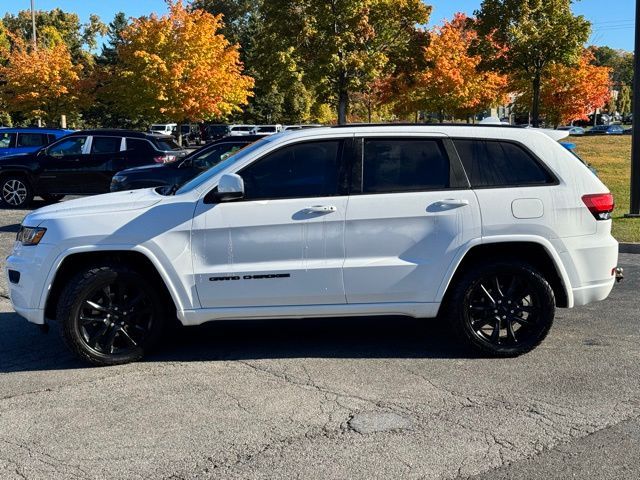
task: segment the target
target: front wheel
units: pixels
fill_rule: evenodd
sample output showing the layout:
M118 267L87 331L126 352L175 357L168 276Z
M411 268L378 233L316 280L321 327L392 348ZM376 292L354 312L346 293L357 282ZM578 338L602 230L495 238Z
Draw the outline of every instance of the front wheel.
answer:
M2 178L0 182L0 202L4 207L13 208L26 208L31 202L34 195L33 191L28 181L24 178L20 176L9 175Z
M42 194L41 197L46 203L55 203L61 200L65 197L65 195L59 194Z
M475 266L462 275L455 286L449 302L452 319L457 332L464 341L476 349L493 356L510 357L521 355L535 348L547 335L552 325L555 312L555 299L553 291L548 282L537 272L526 264L507 262Z
M104 266L92 268L80 273L71 280L61 295L57 310L57 318L61 324L63 338L72 351L85 361L100 366L117 365L139 360L159 340L165 321L165 303L154 286L142 275L134 270L119 266Z

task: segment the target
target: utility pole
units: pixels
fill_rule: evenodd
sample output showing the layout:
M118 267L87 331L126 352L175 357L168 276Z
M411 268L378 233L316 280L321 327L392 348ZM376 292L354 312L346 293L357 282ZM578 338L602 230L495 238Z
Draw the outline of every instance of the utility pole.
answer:
M37 49L36 27L36 21L34 4L34 0L31 0L31 7L32 29L32 35L33 49Z
M633 117L632 130L632 143L631 166L630 191L630 212L624 216L640 218L640 120ZM640 0L636 0L635 33L634 58L633 106L632 112L635 117L640 113Z

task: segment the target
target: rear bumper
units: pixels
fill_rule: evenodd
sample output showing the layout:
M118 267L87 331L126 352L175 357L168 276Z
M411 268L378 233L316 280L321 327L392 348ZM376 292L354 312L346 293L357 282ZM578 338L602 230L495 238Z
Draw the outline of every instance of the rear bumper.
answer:
M599 284L576 288L573 288L574 306L580 306L606 299L613 288L615 282L615 278L611 278L611 279Z

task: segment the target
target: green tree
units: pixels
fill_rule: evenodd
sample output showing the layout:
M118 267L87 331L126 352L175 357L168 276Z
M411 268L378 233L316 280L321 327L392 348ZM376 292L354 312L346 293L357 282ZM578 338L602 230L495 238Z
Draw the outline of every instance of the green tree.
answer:
M85 62L90 61L90 56L85 49L94 49L97 45L97 37L106 33L106 26L102 23L97 15L91 15L89 20L86 24L82 24L77 14L65 12L58 8L48 11L40 10L36 12L36 25L39 44L50 47L61 41L65 43L75 62L81 61ZM32 25L31 14L29 10L22 10L16 15L9 13L4 14L3 22L8 31L23 39L28 43L32 42Z
M367 85L401 65L407 53L423 35L418 25L427 23L431 9L420 0L305 0L297 3L286 0L271 0L263 3L261 10L265 29L270 38L284 44L279 49L291 49L294 60L304 73L304 82L308 89L315 92L321 101L328 101L336 107L339 124L346 122L351 94L365 90Z
M542 82L550 64L574 65L579 59L582 48L590 33L590 23L582 16L575 16L571 10L572 0L483 0L480 9L476 12L477 20L476 27L478 31L487 41L480 43L479 47L489 59L484 66L488 68L496 68L500 71L520 79L525 79L531 83L532 99L531 110L533 126L538 126L540 115L540 95Z
M215 15L222 14L223 16L224 24L219 32L233 44L240 44L245 51L251 48L255 34L255 30L256 24L259 20L259 14L262 0L194 0L191 4L191 9L201 9Z
M608 100L606 105L606 109L608 113L612 114L616 113L617 109L617 103L616 98L612 95L610 95L609 100Z
M631 87L627 85L623 85L621 89L619 94L618 101L618 109L621 115L626 115L630 113L632 108L631 101Z
M106 35L106 41L102 48L101 54L98 58L98 63L113 65L117 63L117 49L125 42L122 35L129 24L129 22L126 16L123 12L118 12L114 17L113 21L108 24Z
M612 70L612 80L615 86L627 85L631 86L633 83L633 65L634 57L632 53L622 50L615 50L606 46L599 47L593 46L589 48L594 57L594 65L607 67Z

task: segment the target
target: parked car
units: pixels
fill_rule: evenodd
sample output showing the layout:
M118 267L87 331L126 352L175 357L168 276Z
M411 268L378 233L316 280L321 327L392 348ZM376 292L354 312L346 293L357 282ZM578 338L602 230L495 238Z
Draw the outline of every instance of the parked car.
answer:
M32 128L20 128L5 127L0 129L0 157L8 155L27 153L33 152L61 137L73 132L72 130L60 129Z
M229 136L236 136L251 135L253 130L256 127L253 125L231 125L229 128Z
M216 165L232 154L264 136L256 136L251 135L238 137L225 137L191 153L182 160L166 164L157 164L131 168L117 173L112 177L111 186L111 192L153 187L181 185L202 172Z
M271 135L282 131L282 125L278 124L272 125L259 125L255 126L251 132L252 134L256 134Z
M564 131L568 131L570 135L575 136L580 136L585 134L585 129L581 127L575 126L561 126L556 129L559 130Z
M37 325L57 320L67 345L80 357L95 365L114 365L138 360L159 341L164 324L177 317L183 325L198 325L211 320L289 317L340 317L352 315L404 315L450 322L462 341L484 353L502 357L518 356L535 348L549 333L557 307L576 307L607 298L617 278L618 243L611 235L612 194L594 174L557 142L566 132L487 126L410 126L350 126L307 130L265 137L187 182L179 189L146 189L75 200L38 209L25 217L6 265L10 298L16 312Z
M591 114L588 116L588 120L582 120L584 119L574 121L573 123L575 126L579 126L585 128L592 126L594 126L594 116L595 115ZM596 122L597 125L609 125L612 121L611 117L607 114L598 114Z
M204 129L204 138L205 142L212 142L228 135L229 133L229 126L225 124L209 124Z
M7 156L0 158L0 203L3 207L20 208L28 206L35 194L50 202L56 201L69 194L85 195L109 192L111 179L115 173L128 167L170 162L184 157L187 152L177 145L172 137L122 130L86 130L72 133L34 152L27 154Z
M177 130L177 123L166 123L164 124L153 124L150 126L149 133L153 133L161 135L165 135L169 136L171 135L175 135Z
M180 130L182 137L182 145L185 147L189 147L194 145L199 146L202 144L202 140L201 136L200 127L196 124L185 124L180 126ZM174 136L177 140L177 130Z
M632 113L628 113L623 119L623 123L626 124L632 124L633 122L633 115Z
M586 132L587 135L620 135L624 134L624 128L620 125L599 125L594 127Z

